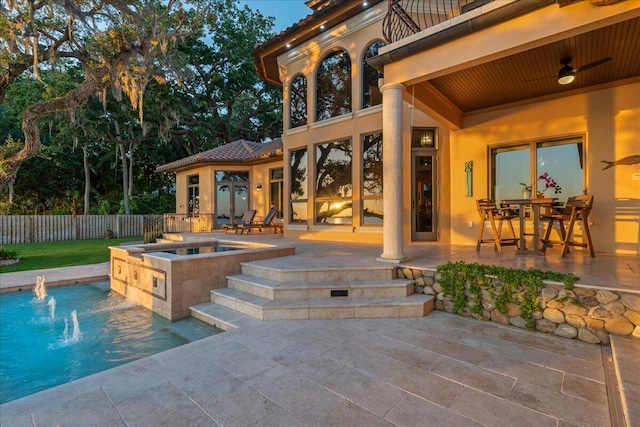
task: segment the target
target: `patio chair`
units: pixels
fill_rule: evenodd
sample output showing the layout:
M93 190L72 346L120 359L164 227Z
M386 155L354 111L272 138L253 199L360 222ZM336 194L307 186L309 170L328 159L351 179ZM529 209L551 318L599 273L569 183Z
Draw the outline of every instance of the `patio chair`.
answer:
M548 219L548 225L544 237L540 240L543 244L542 249L544 251L554 244L558 244L562 245L561 259L569 252L569 246L578 246L588 248L591 257L595 256L594 250L591 237L588 218L593 204L593 195L580 195L570 197L563 209L554 211L541 217ZM583 241L580 243L572 240L573 234L573 228L577 221L580 225L583 233ZM560 241L554 241L550 239L551 232L555 221L559 224Z
M274 233L283 233L283 228L282 224L275 223L275 219L278 211L273 207L267 214L264 219L263 223L251 224L239 224L239 228L242 234L249 234L250 231L257 228L261 233L263 229L268 229L270 228L274 230Z
M477 199L477 209L481 219L479 226L479 230L476 250L479 251L482 243L493 243L498 252L503 253L502 246L518 246L518 237L516 237L515 231L511 220L518 217L511 207L501 208L497 208L495 200L491 199ZM502 228L504 221L506 221L511 232L512 237L505 238L501 238ZM489 239L483 238L485 226L485 222L488 222L492 231L493 238Z
M250 225L253 221L257 211L255 210L246 210L241 219L239 223L225 224L222 225L226 235L229 231L233 231L236 235L240 225Z

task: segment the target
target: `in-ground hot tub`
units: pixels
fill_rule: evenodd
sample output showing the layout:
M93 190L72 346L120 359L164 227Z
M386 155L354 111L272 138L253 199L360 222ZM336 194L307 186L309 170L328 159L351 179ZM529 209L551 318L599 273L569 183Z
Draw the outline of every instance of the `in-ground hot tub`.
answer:
M111 270L110 287L114 291L173 321L190 316L189 307L210 301L210 290L226 287L226 276L241 273L240 263L295 254L295 247L212 239L199 239L195 241L130 245L110 247Z

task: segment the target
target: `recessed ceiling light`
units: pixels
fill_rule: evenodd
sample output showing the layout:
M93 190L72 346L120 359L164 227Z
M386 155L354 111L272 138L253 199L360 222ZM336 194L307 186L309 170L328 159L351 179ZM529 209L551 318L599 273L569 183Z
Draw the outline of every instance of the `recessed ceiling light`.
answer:
M291 48L291 44L289 43L287 43L286 46L287 48Z
M323 24L321 24L320 27L321 30L324 30L325 29L325 25Z
M368 6L368 2L367 1L363 1L362 5L365 7Z

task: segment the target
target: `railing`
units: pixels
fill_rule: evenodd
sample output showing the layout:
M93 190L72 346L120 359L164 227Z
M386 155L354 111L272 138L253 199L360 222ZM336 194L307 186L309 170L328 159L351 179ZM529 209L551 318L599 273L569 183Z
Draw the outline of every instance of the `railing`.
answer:
M388 12L383 21L383 35L388 43L393 43L417 33L430 27L446 21L493 1L494 0L389 0L388 5Z
M109 237L128 237L143 236L144 215L80 215L76 216L68 215L2 215L0 219L0 244L36 243L40 242L97 239Z
M214 214L200 214L197 216L192 216L187 214L173 213L164 213L166 214L150 217L144 226L144 237L145 243L151 242L164 233L189 233L210 232L214 230L216 225ZM220 218L218 222L225 223L225 219ZM227 219L226 223L230 222Z

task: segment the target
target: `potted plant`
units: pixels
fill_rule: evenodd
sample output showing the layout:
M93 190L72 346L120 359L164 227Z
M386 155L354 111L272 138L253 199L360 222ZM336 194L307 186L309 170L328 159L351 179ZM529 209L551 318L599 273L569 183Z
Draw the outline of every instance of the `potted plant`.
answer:
M531 198L532 186L521 182L521 183L518 184L522 186L522 190L523 198L528 199L530 199Z

